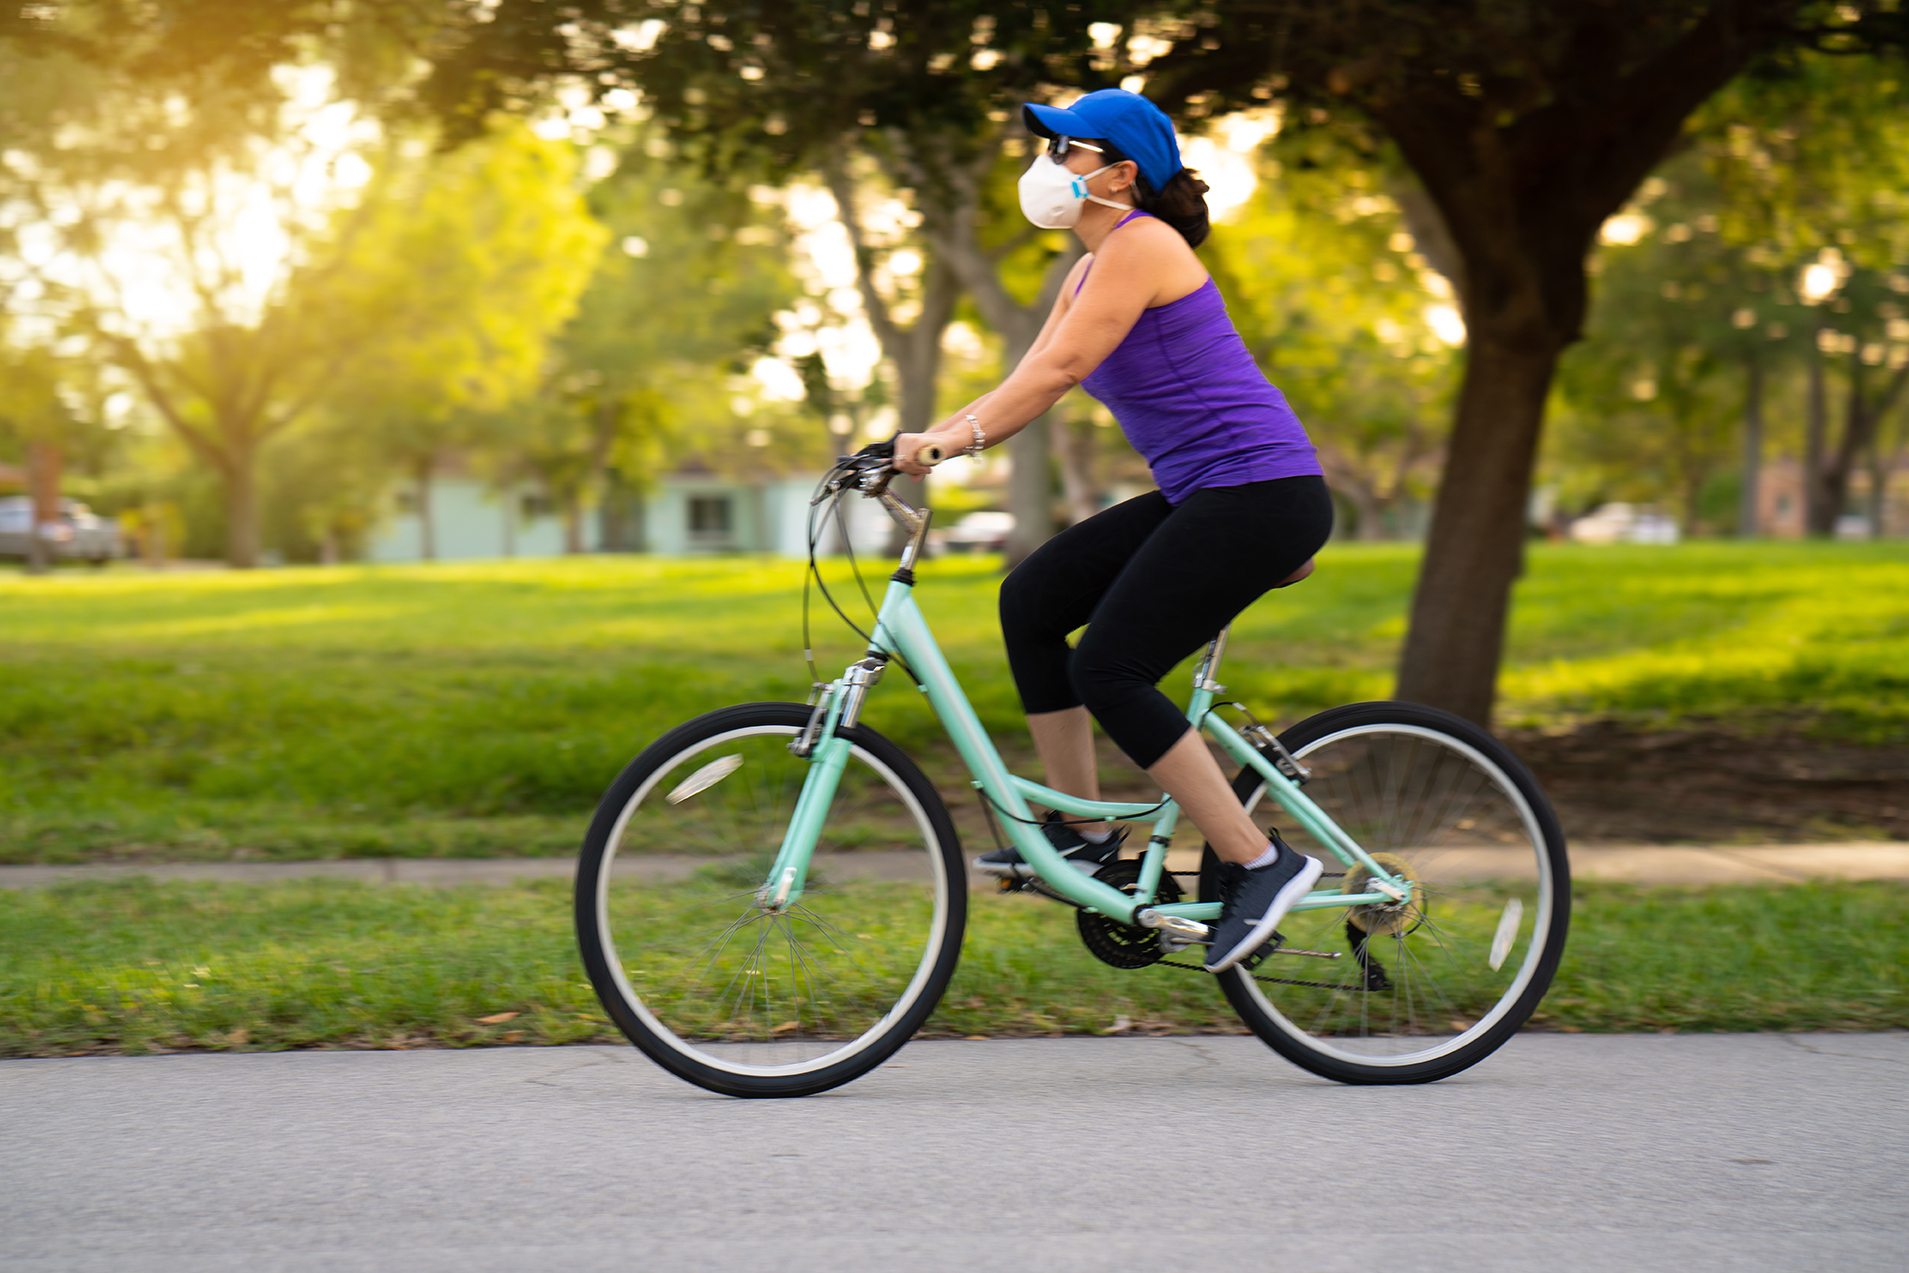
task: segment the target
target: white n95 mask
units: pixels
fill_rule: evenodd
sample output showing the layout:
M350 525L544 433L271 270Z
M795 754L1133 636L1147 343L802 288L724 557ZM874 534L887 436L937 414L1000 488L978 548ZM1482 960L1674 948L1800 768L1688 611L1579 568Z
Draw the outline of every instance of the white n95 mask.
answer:
M1087 200L1126 211L1133 206L1089 194L1085 182L1116 165L1106 165L1087 174L1077 174L1049 155L1040 155L1020 178L1018 188L1021 209L1030 223L1041 229L1067 229L1077 225Z

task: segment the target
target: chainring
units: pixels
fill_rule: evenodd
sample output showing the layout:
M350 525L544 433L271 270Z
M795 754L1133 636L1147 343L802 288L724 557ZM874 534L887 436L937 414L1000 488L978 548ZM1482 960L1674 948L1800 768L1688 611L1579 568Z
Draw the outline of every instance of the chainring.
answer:
M1084 945L1096 958L1116 968L1137 969L1158 962L1165 953L1161 944L1161 931L1125 924L1097 912L1076 911L1077 925ZM1110 862L1095 873L1095 878L1129 895L1137 893L1141 863L1137 858ZM1162 871L1153 900L1155 904L1172 904L1181 900L1182 892L1175 877Z

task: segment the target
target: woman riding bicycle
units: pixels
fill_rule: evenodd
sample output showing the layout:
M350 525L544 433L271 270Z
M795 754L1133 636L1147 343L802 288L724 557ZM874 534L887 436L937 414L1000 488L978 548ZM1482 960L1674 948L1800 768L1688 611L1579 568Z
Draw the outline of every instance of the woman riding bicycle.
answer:
M1219 856L1223 908L1204 966L1221 973L1258 949L1323 871L1320 863L1254 827L1203 741L1156 682L1265 592L1302 577L1332 528L1332 506L1314 449L1282 394L1261 373L1231 322L1217 288L1193 251L1207 235L1206 186L1183 166L1169 117L1140 95L1111 88L1086 95L1066 109L1027 104L1023 120L1050 143L1019 182L1022 210L1041 229L1071 228L1086 248L1033 346L1006 381L928 432L896 438L897 467L918 477L929 470L914 458L926 444L970 454L1005 441L1079 385L1110 408L1151 468L1159 489L1108 509L1060 533L1023 561L1004 581L999 606L1009 661L1048 786L1075 796L1099 799L1090 717L1181 806ZM1117 856L1122 833L1103 823L1068 826L1051 813L1045 830L1056 847L1089 872ZM982 856L978 869L1011 877L1030 873L1011 847ZM1087 630L1071 650L1065 638L1084 624Z

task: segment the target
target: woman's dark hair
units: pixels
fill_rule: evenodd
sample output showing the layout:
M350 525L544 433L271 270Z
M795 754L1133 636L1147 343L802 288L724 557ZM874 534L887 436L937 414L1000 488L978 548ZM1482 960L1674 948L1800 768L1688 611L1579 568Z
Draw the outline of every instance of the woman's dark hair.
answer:
M1207 238L1210 231L1209 211L1204 197L1209 187L1192 169L1182 167L1158 193L1154 192L1145 177L1136 173L1134 191L1138 207L1166 223L1181 234L1190 247L1197 248ZM1123 161L1127 158L1108 142L1099 142L1106 150L1104 158L1110 163Z

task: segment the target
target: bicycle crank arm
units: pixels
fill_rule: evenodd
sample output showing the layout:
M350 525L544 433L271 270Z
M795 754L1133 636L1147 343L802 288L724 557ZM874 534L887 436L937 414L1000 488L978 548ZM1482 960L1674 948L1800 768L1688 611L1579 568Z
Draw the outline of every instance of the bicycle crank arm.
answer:
M1210 926L1197 921L1169 914L1164 914L1152 908L1145 908L1135 914L1134 920L1140 927L1162 929L1177 936L1200 942L1209 941L1211 934Z

